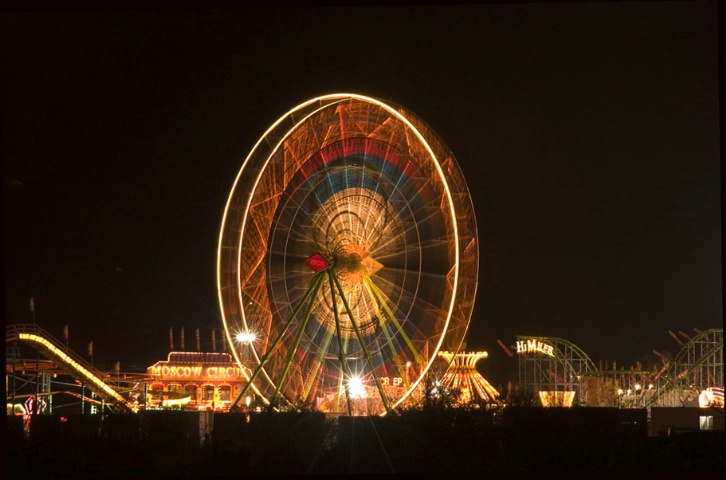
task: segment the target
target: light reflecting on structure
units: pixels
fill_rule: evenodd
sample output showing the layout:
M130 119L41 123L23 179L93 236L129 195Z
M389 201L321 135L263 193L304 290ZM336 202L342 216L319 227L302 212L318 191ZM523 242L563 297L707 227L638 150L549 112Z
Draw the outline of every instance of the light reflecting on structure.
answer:
M486 351L472 352L462 352L458 353L443 351L438 354L445 359L449 366L439 382L448 390L461 392L457 403L464 405L471 405L494 404L499 402L500 393L477 371L476 364L480 359L489 357Z

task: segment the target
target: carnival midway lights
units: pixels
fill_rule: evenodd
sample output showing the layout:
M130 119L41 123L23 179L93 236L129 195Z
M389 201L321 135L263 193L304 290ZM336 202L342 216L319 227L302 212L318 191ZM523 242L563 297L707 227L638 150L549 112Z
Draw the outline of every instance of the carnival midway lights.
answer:
M680 342L681 349L672 360L654 350L661 360L662 365L655 364L647 369L639 364L627 369L614 365L596 365L583 350L567 340L555 337L517 336L515 351L518 358L519 377L517 385L522 391L538 394L539 403L543 406L568 406L579 405L601 407L637 408L694 406L723 408L723 329L711 329L704 331L694 329L696 335L692 336L679 332L688 342ZM498 342L511 358L516 354L500 341Z
M464 176L447 145L424 121L402 106L358 94L338 93L313 98L289 110L268 128L243 161L224 207L216 255L217 295L222 318L224 353L201 352L197 330L197 352L174 351L172 331L170 356L154 365L132 387L120 388L104 381L108 374L99 372L34 324L6 326L6 342L22 342L42 353L117 410L134 413L151 408L215 409L225 411L262 406L279 411L305 410L352 415L386 415L398 409L425 404L433 385L461 392L460 402L510 405L511 390L503 402L498 393L476 370L476 364L487 352L465 352L464 341L472 314L478 279L479 243L473 205ZM510 357L518 356L518 393L534 393L540 406L591 406L640 408L697 405L723 409L723 329L695 330L695 335L671 334L683 348L673 360L664 359L658 371L597 366L578 346L561 338L517 335L515 347L498 342ZM34 405L8 403L8 413L37 412L44 393L35 388ZM141 405L137 402L140 389L150 384Z
M478 243L475 215L466 182L449 148L422 120L403 107L358 94L338 93L310 99L284 114L263 134L241 166L225 207L217 254L217 287L225 334L238 364L253 364L247 384L234 401L233 410L251 393L276 410L307 406L319 411L382 416L419 398L438 351L459 352L468 327L477 287ZM251 342L233 342L239 333L255 335Z
M95 371L82 360L58 344L58 342L48 338L50 336L36 325L14 325L6 328L6 339L15 339L32 345L37 350L49 358L81 381L85 382L88 386L102 397L122 410L136 414L139 410L139 405L122 396L119 392L99 377L100 372ZM38 410L38 406L33 404L39 404L42 399L29 397L22 409L9 403L8 407L9 411L20 411L33 412ZM13 368L11 361L7 368Z
M451 392L458 392L458 397L455 402L459 405L498 405L500 394L476 369L476 364L480 359L488 357L488 353L484 351L472 352L461 352L457 353L441 351L437 354L445 359L448 366L440 381L441 385Z
M717 387L708 387L699 394L699 406L703 408L712 406L724 408L724 389Z

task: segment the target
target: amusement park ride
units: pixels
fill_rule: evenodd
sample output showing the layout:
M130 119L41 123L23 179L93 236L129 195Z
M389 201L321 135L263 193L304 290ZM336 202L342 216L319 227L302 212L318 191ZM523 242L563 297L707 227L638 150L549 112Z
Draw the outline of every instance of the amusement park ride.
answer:
M232 351L238 362L249 352L257 364L248 387L272 404L309 405L326 412L362 411L372 415L386 414L420 393L440 350L460 351L467 330L476 292L478 265L478 244L475 215L466 182L454 158L442 140L416 116L402 107L355 94L335 94L314 98L290 110L267 130L242 165L226 205L218 252L218 293L225 329L230 345L239 332L255 332L256 343Z
M243 162L225 206L216 259L218 300L229 352L245 374L246 382L230 404L233 411L252 393L273 409L306 408L329 413L384 415L418 403L429 393L431 376L438 371L441 380L456 388L468 382L452 372L464 372L476 381L466 385L491 402L501 402L498 391L476 377L475 362L487 354L464 352L464 343L476 295L479 260L479 243L473 205L465 179L446 143L416 115L401 106L360 95L343 93L315 97L288 111L266 131ZM614 386L602 380L608 377L577 347L562 339L517 337L521 387L535 392L573 390L572 398L581 404L593 403L595 395L588 382L603 390ZM646 382L655 386L639 406L688 401L700 388L715 387L723 389L723 332L710 330L690 339L679 356ZM137 412L140 407L127 394L103 379L108 377L58 345L37 327L17 325L6 328L7 346L19 341L32 346L120 411ZM235 342L239 334L249 335L249 342ZM549 349L529 350L530 345L547 345Z

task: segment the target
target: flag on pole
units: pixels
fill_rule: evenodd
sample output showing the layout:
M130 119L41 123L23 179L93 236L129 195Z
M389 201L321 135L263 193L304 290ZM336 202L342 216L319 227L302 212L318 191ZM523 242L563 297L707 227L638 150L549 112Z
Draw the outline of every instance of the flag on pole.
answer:
M69 336L69 328L67 324L66 326L65 324L63 333L64 335L64 339L67 340L68 340Z
M212 330L212 351L215 352L216 352L216 331L214 330Z
M198 327L195 332L196 340L196 351L199 352L201 351L200 342L200 331Z
M175 350L174 349L173 332L173 327L170 327L169 332L170 350L171 351Z
M184 327L182 327L181 332L181 344L180 346L182 351L184 351Z
M34 299L35 298L31 298L29 302L29 304L30 312L33 313L35 312Z
M91 358L93 355L93 341L91 341L88 345L88 354Z

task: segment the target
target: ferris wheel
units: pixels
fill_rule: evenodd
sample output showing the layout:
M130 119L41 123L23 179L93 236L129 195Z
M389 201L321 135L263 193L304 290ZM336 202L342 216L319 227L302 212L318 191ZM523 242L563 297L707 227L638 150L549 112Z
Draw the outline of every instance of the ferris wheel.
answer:
M453 156L444 143L422 120L403 107L362 95L340 93L313 98L287 112L264 133L245 160L235 180L225 208L217 254L218 293L226 338L248 381L235 402L252 393L271 406L305 406L318 411L373 415L385 414L419 395L439 350L459 352L468 327L476 293L478 268L478 243L475 215L466 182ZM247 334L245 342L236 341L239 334Z

